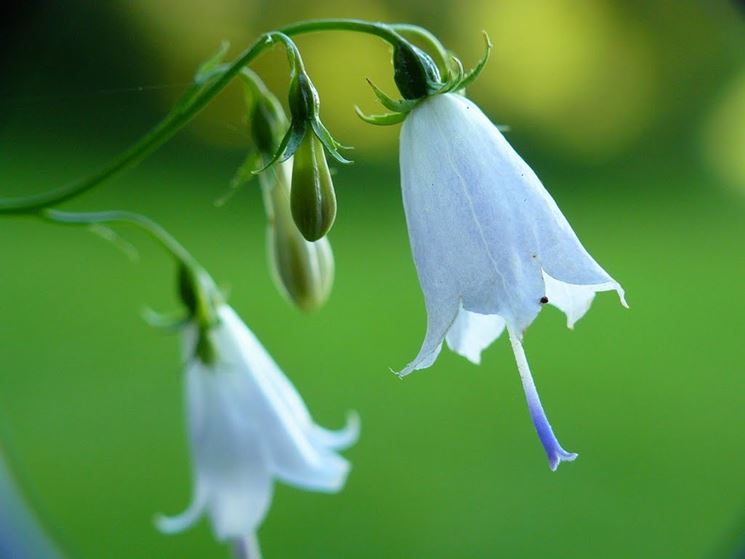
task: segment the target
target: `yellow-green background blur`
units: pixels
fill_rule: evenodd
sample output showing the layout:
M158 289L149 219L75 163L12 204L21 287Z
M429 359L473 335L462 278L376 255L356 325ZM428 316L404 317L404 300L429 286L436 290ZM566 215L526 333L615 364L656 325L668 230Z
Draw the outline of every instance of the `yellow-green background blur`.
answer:
M549 415L564 445L581 457L551 473L529 420L515 367L505 340L494 343L478 368L445 350L434 367L399 382L392 374L416 354L424 332L425 313L408 245L398 183L397 128L381 129L362 124L351 109L378 110L364 77L394 93L388 48L375 38L333 32L297 40L321 95L321 117L339 140L355 146L355 165L335 173L340 215L330 236L338 263L335 289L328 306L313 316L300 315L276 293L265 264L265 220L257 185L251 185L220 210L212 202L223 193L248 144L239 89L232 87L170 144L114 182L65 207L80 209L133 209L155 217L181 239L231 293L231 301L297 386L320 424L339 427L348 408L359 410L364 426L359 444L347 453L354 467L343 493L331 497L280 486L260 535L265 558L700 558L735 557L745 542L745 11L741 3L707 0L577 0L381 1L119 0L108 2L10 2L0 16L0 196L37 192L62 184L105 163L157 121L188 83L196 65L229 38L234 56L261 32L303 18L341 16L416 23L429 27L470 67L482 53L484 29L495 43L491 61L469 94L496 122L511 126L508 138L544 181L592 255L626 287L631 310L622 309L613 295L603 294L573 332L556 309L547 308L527 332L526 348ZM183 535L164 537L152 526L154 514L180 512L191 496L190 468L186 442L178 339L149 328L140 317L141 308L176 309L173 266L156 246L136 231L122 231L141 253L136 264L89 232L13 218L0 220L0 432L7 459L36 510L73 558L227 558L228 550L215 543L206 521ZM282 97L288 82L285 57L277 50L254 66Z

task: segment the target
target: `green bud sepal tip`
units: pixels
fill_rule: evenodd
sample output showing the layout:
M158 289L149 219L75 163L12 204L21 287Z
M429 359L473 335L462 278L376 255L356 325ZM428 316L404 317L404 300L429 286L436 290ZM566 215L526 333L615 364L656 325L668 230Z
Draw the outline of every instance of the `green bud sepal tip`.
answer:
M430 60L422 63L417 75L409 76L406 81L402 76L407 72L404 68L395 68L397 62L394 50L394 77L397 76L396 82L405 98L398 100L393 99L379 88L372 81L368 80L373 92L382 105L392 112L378 115L370 115L363 112L359 107L355 107L356 114L364 121L370 124L381 126L387 126L401 123L409 112L420 102L430 96L456 91L462 91L478 77L485 67L493 45L485 31L483 34L486 45L484 55L472 70L465 72L463 65L459 59L450 52L446 67L447 78L446 82L436 82L428 71L434 64L424 52L412 46L416 51L411 51L423 61ZM407 94L402 90L400 81L405 84L404 88L409 87L408 94L427 92L423 95L415 98L407 98ZM405 68L409 70L416 66L412 60L405 59ZM419 80L418 84L414 84L415 80Z

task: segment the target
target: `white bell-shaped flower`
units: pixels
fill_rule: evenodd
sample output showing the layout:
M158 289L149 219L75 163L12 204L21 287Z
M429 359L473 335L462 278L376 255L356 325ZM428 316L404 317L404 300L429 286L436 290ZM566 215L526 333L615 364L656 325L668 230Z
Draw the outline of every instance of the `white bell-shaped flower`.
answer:
M186 529L206 513L210 518L217 539L233 541L236 546L253 546L256 531L264 518L272 498L274 478L299 488L325 492L338 492L344 484L351 465L335 451L351 446L358 438L359 422L356 415L350 415L345 429L330 432L314 423L300 395L253 334L229 306L222 304L217 308L219 322L210 332L210 342L214 347L216 358L215 363L207 364L195 356L196 326L187 332L185 347L188 361L186 369L186 400L194 479L193 501L180 516L158 518L157 523L162 532L173 533Z
M421 102L408 114L401 132L400 156L403 199L414 260L425 298L428 319L426 337L417 357L399 374L403 376L434 364L444 340L454 351L479 364L481 352L507 328L533 420L553 470L562 461L577 457L561 448L545 416L522 348L522 333L536 317L543 303L553 304L566 314L569 328L584 315L597 291L616 290L625 306L622 287L607 274L585 250L562 213L530 167L518 155L499 131L473 102L458 94L435 95Z

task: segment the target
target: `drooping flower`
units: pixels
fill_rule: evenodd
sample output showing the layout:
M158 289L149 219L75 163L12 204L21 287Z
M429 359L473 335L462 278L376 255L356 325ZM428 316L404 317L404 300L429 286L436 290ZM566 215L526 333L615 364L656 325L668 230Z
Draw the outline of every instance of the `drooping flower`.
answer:
M160 517L156 523L163 532L174 533L188 528L204 514L208 515L217 538L241 546L255 546L255 535L271 503L273 484L275 479L302 489L325 492L338 492L344 484L351 465L336 452L353 444L358 438L359 424L356 415L350 416L345 428L339 431L326 430L314 423L300 395L253 334L229 306L220 303L216 310L218 322L208 333L214 359L201 359L197 346L198 330L196 326L187 331L185 346L188 361L185 374L186 402L194 483L192 502L185 512L175 517Z
M523 333L546 302L566 313L569 328L586 313L597 291L616 290L625 306L623 289L596 262L583 247L564 216L530 167L522 160L497 129L473 102L458 94L450 93L425 98L408 114L402 128L400 150L403 199L413 256L424 295L428 318L426 336L417 357L400 372L401 376L433 365L445 340L451 349L478 364L481 352L507 329L532 418L553 471L562 460L573 460L577 455L562 449L544 413L522 346Z

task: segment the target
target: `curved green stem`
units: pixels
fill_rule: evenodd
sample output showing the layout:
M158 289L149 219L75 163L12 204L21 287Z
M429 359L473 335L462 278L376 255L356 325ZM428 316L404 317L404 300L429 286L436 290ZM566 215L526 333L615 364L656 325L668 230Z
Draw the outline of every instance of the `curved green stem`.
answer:
M444 49L434 36L423 28L404 24L390 25L353 19L322 19L296 23L262 35L232 63L219 66L206 76L198 76L195 82L180 99L168 115L139 141L93 175L81 179L59 188L35 195L23 197L0 199L0 214L33 214L51 206L57 205L88 191L139 162L171 138L197 115L215 96L221 92L236 75L268 47L280 41L287 46L291 66L295 69L302 71L302 61L296 47L288 36L328 30L344 30L374 35L395 46L407 42L396 30L416 34L430 44L439 58L446 57Z
M116 210L112 211L90 212L68 212L51 209L39 211L39 217L58 224L71 225L124 224L134 225L147 233L166 249L175 259L188 268L199 270L201 266L182 244L158 223L148 217L132 212Z
M376 36L388 42L394 46L405 41L402 36L393 30L392 26L382 23L355 19L335 18L319 19L298 22L278 29L278 31L289 36L330 30L359 32Z
M288 38L283 33L271 32L261 36L233 62L223 67L207 78L192 85L177 103L173 110L157 125L139 141L95 174L54 190L32 196L7 199L0 199L0 214L15 214L34 213L46 207L59 204L87 191L136 164L172 137L185 125L190 121L240 72L243 67L253 60L268 47L278 42L287 43Z
M400 33L410 34L417 37L432 50L439 68L443 75L447 74L449 57L445 48L435 35L425 28L416 25L403 23L397 24L387 24L356 19L336 18L303 21L283 27L277 30L289 36L330 30L359 32L376 36L388 42L394 46L407 41Z

